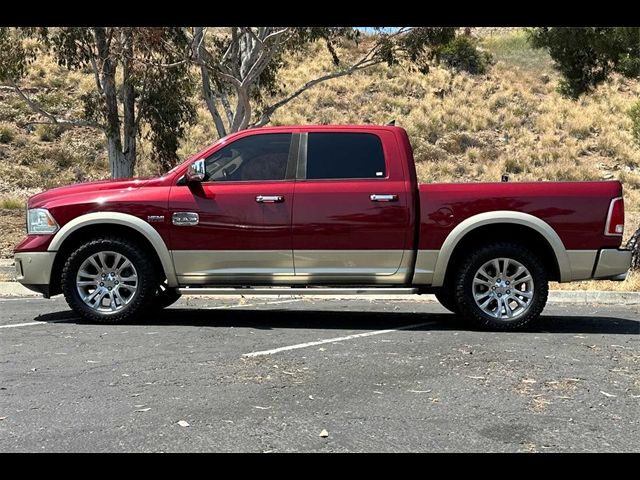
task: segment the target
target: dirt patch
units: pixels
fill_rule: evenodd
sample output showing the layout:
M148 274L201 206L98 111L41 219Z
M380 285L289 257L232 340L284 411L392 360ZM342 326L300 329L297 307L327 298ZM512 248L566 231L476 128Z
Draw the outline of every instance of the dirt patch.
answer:
M16 210L8 209L0 209L0 224L2 227L2 233L0 236L0 258L13 258L13 248L26 236L25 217L25 212L21 209Z

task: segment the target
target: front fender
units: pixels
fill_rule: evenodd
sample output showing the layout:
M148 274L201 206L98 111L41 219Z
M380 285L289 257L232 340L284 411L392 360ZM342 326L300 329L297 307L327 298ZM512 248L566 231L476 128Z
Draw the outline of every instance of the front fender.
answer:
M177 287L178 284L172 259L169 251L164 241L160 235L151 225L139 218L133 215L116 212L95 212L80 216L68 222L58 231L48 247L48 251L53 252L57 252L69 236L83 227L98 225L111 224L126 226L135 230L146 238L154 249L160 261L166 276L169 287Z

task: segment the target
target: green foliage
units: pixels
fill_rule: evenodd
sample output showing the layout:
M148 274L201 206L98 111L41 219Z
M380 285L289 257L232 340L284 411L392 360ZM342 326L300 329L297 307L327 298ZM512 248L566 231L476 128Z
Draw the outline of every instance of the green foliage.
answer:
M6 81L13 82L23 77L29 64L32 62L36 54L36 50L25 48L22 41L23 37L23 32L18 29L6 27L0 27L0 81Z
M37 136L41 141L46 142L51 142L59 138L63 131L63 130L60 126L53 124L41 124L37 126L35 131Z
M141 91L139 103L142 107L139 114L144 117L149 127L145 137L151 141L153 149L153 156L157 161L164 172L174 166L178 160L177 152L179 141L184 135L186 126L194 123L196 119L196 110L194 104L184 100L192 97L194 90L194 83L184 65L179 68L167 69L158 69L148 73L145 79L145 87Z
M13 141L15 137L15 133L14 129L11 125L7 124L0 124L0 143L7 144Z
M179 141L184 134L184 127L195 119L195 107L191 101L194 83L187 63L179 64L189 45L184 30L178 27L110 28L101 30L94 35L91 28L67 27L48 30L43 37L45 43L51 47L58 63L70 69L90 69L101 62L113 71L120 70L124 73L121 81L116 73L117 88L121 93L127 84L133 86L133 95L135 99L135 123L138 134L143 134L152 141L153 155L164 168L173 165L177 159L176 152ZM113 106L109 107L101 85L82 96L84 118L113 130L113 121L109 122L109 113L114 111ZM107 40L107 59L95 58L96 35L103 32ZM97 82L105 82L99 69L96 73Z
M632 107L629 112L629 115L632 121L632 133L635 140L638 145L640 145L640 101L637 101Z
M531 44L536 48L544 48L548 50L557 68L563 76L559 89L563 94L575 98L582 94L590 91L596 86L606 80L611 73L617 72L630 78L640 77L640 27L539 27L530 30L529 36Z
M437 48L435 52L435 56L437 60L456 71L465 71L472 74L484 74L491 60L491 55L487 52L482 51L478 49L474 41L469 36L458 36L447 43Z

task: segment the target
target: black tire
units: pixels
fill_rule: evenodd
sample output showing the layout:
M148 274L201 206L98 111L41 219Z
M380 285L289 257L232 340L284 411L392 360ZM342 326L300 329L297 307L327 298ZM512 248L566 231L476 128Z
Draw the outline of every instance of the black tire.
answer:
M441 289L435 292L435 295L440 304L445 308L451 312L457 314L459 313L459 308L455 299L454 292L451 288L449 289Z
M91 240L77 247L70 255L63 266L61 281L63 294L69 306L83 318L93 322L104 323L118 323L133 320L144 312L154 300L157 288L157 274L154 260L139 245L125 238L117 237L105 237ZM81 266L91 255L106 251L110 251L122 254L129 259L135 268L137 275L137 287L129 302L120 309L112 313L103 313L92 308L83 301L76 285L76 277Z
M469 255L468 259L461 264L454 279L455 295L462 316L476 326L484 329L499 330L514 330L525 326L538 318L545 306L548 294L548 282L546 272L543 264L540 260L531 250L518 244L506 243L496 243L484 247ZM490 315L481 309L474 299L473 280L476 273L486 263L497 258L507 258L515 260L521 264L529 271L533 284L533 293L528 307L525 311L511 319L499 318ZM496 311L503 309L496 306Z
M175 303L181 296L181 295L176 288L169 288L166 284L166 280L164 280L158 287L156 291L155 298L152 303L154 309L160 310L168 307Z

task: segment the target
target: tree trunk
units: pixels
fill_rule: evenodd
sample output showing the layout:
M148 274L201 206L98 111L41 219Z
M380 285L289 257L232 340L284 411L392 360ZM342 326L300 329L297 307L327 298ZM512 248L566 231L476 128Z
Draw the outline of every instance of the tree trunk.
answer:
M203 92L203 96L208 109L212 117L219 137L221 138L227 135L225 126L216 105L216 98L213 93L211 86L211 80L208 69L205 63L205 49L203 36L204 34L203 27L194 27L194 43L197 49L194 53L196 60L200 62L201 77Z
M106 125L105 134L107 139L109 160L112 178L125 178L133 176L133 165L130 154L125 155L123 149L120 128L120 120L118 114L118 104L116 84L116 65L111 56L105 28L101 27L94 27L94 33L99 59L101 63L100 75L105 98L106 118ZM133 149L133 153L135 156L135 140L134 138Z
M124 155L126 166L127 177L132 177L134 170L136 159L136 132L135 97L134 86L132 80L131 63L133 59L133 41L131 28L125 28L123 35L124 52L123 67L123 93L124 115Z
M632 257L631 270L634 271L640 270L640 227L631 237L627 244L627 248L632 249Z
M108 153L110 164L112 178L129 178L133 176L133 164L127 157L122 150L120 137L119 133L115 135L110 135L109 132L105 132L107 139Z

